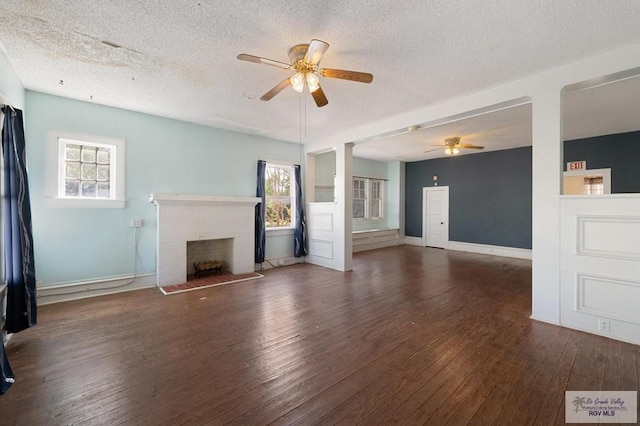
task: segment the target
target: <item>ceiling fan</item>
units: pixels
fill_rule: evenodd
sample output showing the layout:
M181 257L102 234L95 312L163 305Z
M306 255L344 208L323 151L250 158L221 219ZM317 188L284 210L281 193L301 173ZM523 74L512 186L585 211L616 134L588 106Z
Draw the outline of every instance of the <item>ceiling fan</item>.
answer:
M483 146L476 145L464 143L460 143L461 137L451 137L444 140L444 150L445 154L450 155L457 155L460 151L460 149L476 149L480 150L485 148ZM442 148L438 148L424 151L424 153L435 151ZM442 145L436 145L441 146Z
M327 68L319 68L319 64L324 54L330 45L322 40L313 39L309 44L300 44L292 47L288 53L291 64L247 54L238 54L237 59L245 61L269 65L288 70L296 71L293 75L285 79L263 95L260 99L264 101L268 101L285 89L290 86L300 94L306 85L319 108L326 105L328 101L319 83L319 77L335 78L365 83L371 83L373 79L373 74L361 72Z

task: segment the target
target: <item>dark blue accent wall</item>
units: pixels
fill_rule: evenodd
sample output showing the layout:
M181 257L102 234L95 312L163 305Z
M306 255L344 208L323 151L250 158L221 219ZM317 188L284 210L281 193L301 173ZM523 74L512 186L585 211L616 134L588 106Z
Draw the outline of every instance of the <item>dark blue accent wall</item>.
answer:
M406 163L405 199L406 203L405 232L407 236L422 237L422 188L434 186L433 175L438 175L438 186L449 186L450 202L449 240L463 242L530 249L532 237L532 164L531 147L513 149Z
M611 193L640 193L640 132L631 132L627 133L617 134L568 141L564 142L564 163L574 161L587 161L587 169L611 168Z

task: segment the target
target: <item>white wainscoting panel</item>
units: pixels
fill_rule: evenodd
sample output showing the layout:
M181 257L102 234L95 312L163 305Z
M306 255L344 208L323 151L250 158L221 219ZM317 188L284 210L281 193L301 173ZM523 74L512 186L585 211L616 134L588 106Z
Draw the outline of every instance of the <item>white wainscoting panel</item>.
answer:
M333 259L333 240L326 240L315 238L311 238L309 242L309 249L312 254L326 259Z
M578 254L585 255L590 255L600 257L608 257L626 259L640 260L640 217L602 216L578 216ZM617 236L617 238L609 238L613 235Z
M335 225L336 217L335 210L337 205L332 202L324 202L322 203L308 203L306 212L307 218L308 242L308 254L306 260L310 263L335 269L338 269L338 263L339 259L335 259L334 241L336 241L337 235L335 235L339 227Z
M640 300L640 281L617 280L610 278L577 274L576 309L578 312L582 312L608 318L621 320L640 325L640 310L637 305L629 302Z
M314 220L309 223L308 229L315 231L319 231L332 232L333 230L333 212L329 213L316 213L313 218Z
M561 197L561 257L560 288L561 324L570 327L633 343L640 344L640 195L614 195L598 197ZM603 320L608 327L600 327Z

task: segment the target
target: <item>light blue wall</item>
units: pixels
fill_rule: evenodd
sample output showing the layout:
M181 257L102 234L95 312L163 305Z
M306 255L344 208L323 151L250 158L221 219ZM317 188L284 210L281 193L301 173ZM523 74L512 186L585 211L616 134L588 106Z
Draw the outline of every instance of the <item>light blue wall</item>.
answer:
M1 49L0 50L0 91L8 98L12 105L16 108L24 109L25 94L25 90ZM0 104L5 104L4 100L0 97Z
M147 201L150 193L173 193L230 196L255 196L257 159L265 159L295 163L299 161L300 153L298 145L99 105L33 92L27 90L25 127L32 201L34 240L37 278L44 285L99 279L133 274L133 230L130 226L131 219L143 219L139 237L138 273L146 273L155 271L156 208ZM46 207L44 201L45 165L45 145L47 133L51 129L94 135L126 139L126 209L67 208ZM267 243L279 256L293 254L293 240L288 243L281 238Z

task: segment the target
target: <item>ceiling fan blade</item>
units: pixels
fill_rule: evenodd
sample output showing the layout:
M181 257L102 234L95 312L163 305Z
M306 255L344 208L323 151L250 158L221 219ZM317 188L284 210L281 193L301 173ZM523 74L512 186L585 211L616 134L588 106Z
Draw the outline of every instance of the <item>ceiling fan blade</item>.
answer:
M255 63L259 63L268 65L273 66L284 69L290 69L291 67L290 65L285 63L273 60L252 55L246 54L239 54L237 57L238 60L241 60Z
M457 144L458 149L459 148L466 149L484 149L484 146L481 146L469 144L459 143L461 144Z
M371 83L373 79L373 75L369 73L360 72L344 70L336 69L324 68L320 70L320 74L325 77L343 79L357 82L366 83Z
M328 104L328 101L321 87L318 87L318 89L311 93L318 107L322 107Z
M270 100L276 95L291 85L290 78L287 78L281 82L263 95L260 99L263 101L268 101Z
M327 49L329 48L329 44L321 40L313 39L310 43L306 53L303 60L307 63L312 65L316 65L319 63Z
M427 153L436 151L440 151L443 150L442 147L441 148L431 149L432 150L423 151L423 153Z

